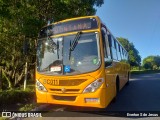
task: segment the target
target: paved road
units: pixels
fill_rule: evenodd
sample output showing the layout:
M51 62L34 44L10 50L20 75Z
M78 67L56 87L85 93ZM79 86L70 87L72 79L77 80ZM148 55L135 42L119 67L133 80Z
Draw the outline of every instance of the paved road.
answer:
M160 73L156 73L158 74L147 74L132 76L130 80L130 84L129 85L124 87L120 92L117 98L117 99L116 103L112 103L107 107L107 111L160 111Z
M130 82L129 85L124 87L119 93L117 97L117 101L114 103L112 102L106 109L106 115L105 112L98 112L94 113L84 112L73 112L70 110L79 110L79 108L69 107L61 106L57 106L51 105L48 109L51 111L48 113L44 115L49 116L72 116L81 116L100 117L98 116L104 117L109 115L107 114L111 112L110 116L112 114L124 111L128 111L129 113L133 111L151 111L149 112L155 111L159 111L160 114L160 73L155 73L157 74L149 74L137 75L131 76ZM64 111L62 112L54 112L56 111Z

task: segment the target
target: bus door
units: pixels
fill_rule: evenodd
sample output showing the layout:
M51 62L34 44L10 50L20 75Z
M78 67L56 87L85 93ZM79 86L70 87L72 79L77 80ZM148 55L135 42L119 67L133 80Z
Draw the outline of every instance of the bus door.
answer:
M105 69L105 77L107 92L106 90L107 98L106 97L107 101L109 101L113 98L114 98L116 94L114 93L116 93L116 89L114 88L116 88L115 83L115 71L113 67L113 63L111 54L111 50L110 50L108 38L109 38L107 34L103 28L102 31L102 37L104 52L102 53L104 53Z

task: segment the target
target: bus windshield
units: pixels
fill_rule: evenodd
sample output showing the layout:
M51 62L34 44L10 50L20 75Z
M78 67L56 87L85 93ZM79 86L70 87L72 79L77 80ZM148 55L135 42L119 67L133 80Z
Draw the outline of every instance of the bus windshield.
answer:
M81 33L77 41L77 43L74 49L75 50L70 50L71 47L77 34L65 36L57 37L49 37L43 38L38 40L37 55L37 71L43 74L52 75L71 75L80 74L88 72L94 71L99 68L99 67L101 63L100 62L99 41L97 32L94 32L90 33Z

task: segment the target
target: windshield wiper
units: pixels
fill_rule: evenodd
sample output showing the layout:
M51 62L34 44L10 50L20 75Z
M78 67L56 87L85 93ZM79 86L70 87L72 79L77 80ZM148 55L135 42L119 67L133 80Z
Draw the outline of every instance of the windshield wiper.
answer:
M57 57L59 60L59 41L57 39Z
M69 57L69 61L71 56L71 51L75 51L74 50L78 43L78 41L80 38L80 36L82 32L80 31L78 32L77 33L72 43L71 44L71 39L70 42Z
M80 38L80 36L81 32L77 32L77 33L70 47L70 51L74 51L74 50L78 43L78 41Z

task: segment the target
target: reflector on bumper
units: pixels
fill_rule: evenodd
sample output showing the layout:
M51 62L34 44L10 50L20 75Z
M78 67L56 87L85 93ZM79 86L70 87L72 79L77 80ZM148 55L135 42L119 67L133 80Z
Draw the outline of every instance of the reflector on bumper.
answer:
M86 103L91 102L97 102L98 103L100 101L99 98L85 98L84 100Z

